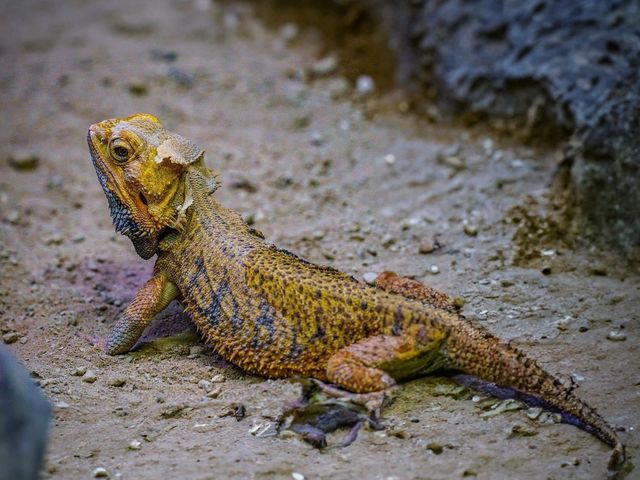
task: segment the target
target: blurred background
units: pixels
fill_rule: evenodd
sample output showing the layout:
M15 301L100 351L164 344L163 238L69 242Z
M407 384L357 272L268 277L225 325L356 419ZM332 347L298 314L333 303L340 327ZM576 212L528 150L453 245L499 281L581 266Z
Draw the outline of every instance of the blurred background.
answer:
M365 432L351 448L320 454L296 439L257 438L255 434L297 391L291 384L249 377L222 361L202 343L177 305L160 317L135 354L108 359L85 341L86 336L104 335L153 266L137 258L128 239L114 234L105 200L90 162L85 139L90 123L142 111L157 115L168 128L194 140L206 150L207 164L222 173L221 200L266 234L268 240L316 262L335 266L365 281L385 269L411 276L466 300L465 315L570 376L605 417L622 428L632 456L637 447L638 328L640 236L639 115L640 5L634 1L595 0L357 1L230 0L40 1L0 2L0 334L50 400L53 410L49 444L41 470L44 478L222 478L291 478L293 472L311 478L405 478L478 476L484 478L602 477L608 450L588 435L518 411L497 415L489 422L479 415L484 407L466 393L447 395L441 378L410 383L388 413L393 428L385 433ZM217 397L207 396L198 382L223 374ZM224 416L232 404L245 404L249 416L241 421Z

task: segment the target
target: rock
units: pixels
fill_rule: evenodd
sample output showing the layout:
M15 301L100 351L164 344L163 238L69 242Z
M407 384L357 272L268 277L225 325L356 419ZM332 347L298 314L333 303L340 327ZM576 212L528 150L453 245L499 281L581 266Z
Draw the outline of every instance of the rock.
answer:
M191 355L195 356L204 354L206 352L206 348L204 346L200 345L194 345L190 347L189 351L189 355Z
M608 333L608 334L606 338L611 341L625 341L627 337L625 333L619 330L613 330Z
M440 273L440 270L438 266L436 265L431 265L429 269L429 271L430 273L435 275Z
M343 77L338 77L327 80L326 89L332 99L336 100L346 96L349 92L351 88L349 82ZM348 130L348 128L344 129L341 124L341 130Z
M94 383L97 379L96 373L91 370L87 370L81 378L83 382L90 383Z
M69 408L70 406L67 402L63 401L59 401L55 403L54 403L53 407L57 410L64 410Z
M463 228L465 233L469 236L475 236L478 234L478 230L477 226L469 224L465 221Z
M395 155L391 154L388 154L384 156L384 160L387 165L391 165L395 164L396 160L396 159Z
M171 50L166 50L155 48L150 51L151 57L153 60L171 63L175 62L179 56L178 52Z
M388 248L394 244L396 243L396 238L389 234L387 234L382 237L381 242L381 243L384 248Z
M367 272L363 274L363 279L367 284L371 285L375 285L376 280L378 276L379 275L375 272Z
M25 369L20 365L7 348L0 344L0 478L7 479L38 479L45 449L50 419L50 405Z
M111 379L109 383L110 386L120 388L118 387L123 387L126 383L126 379L121 377L116 377L112 379Z
M197 385L206 392L208 392L212 390L213 386L212 382L211 382L207 380L200 380Z
M167 73L167 77L180 87L187 89L190 89L193 85L195 81L195 76L180 68L173 66L168 69Z
M80 243L84 241L85 241L86 238L84 234L80 233L76 233L71 239L73 243Z
M518 423L512 426L508 438L521 437L528 437L537 435L538 431L532 428L525 424L521 423Z
M109 478L109 474L107 470L105 468L101 467L96 467L98 468L94 469L93 474L94 478Z
M315 131L313 132L312 132L310 141L312 145L316 146L320 146L325 142L325 138L323 134L319 132Z
M306 478L304 475L298 472L292 472L291 476L293 480L305 480Z
M128 449L131 450L140 450L141 448L142 443L138 440L132 440L128 445Z
M421 254L429 254L435 251L435 246L433 242L429 241L424 241L420 243L418 251Z
M334 56L328 56L319 60L312 65L310 69L310 72L313 76L320 77L328 76L332 74L336 71L338 64L338 59Z
M226 377L222 374L216 374L216 375L212 377L211 382L214 383L222 383L226 381Z
M25 154L20 153L9 156L7 161L10 166L16 170L21 171L31 171L36 169L39 165L40 159L37 155L33 154Z
M556 328L561 331L567 331L569 328L570 324L572 320L572 317L568 316L566 316L561 319L557 320L555 323Z
M539 407L531 407L526 411L526 415L529 419L534 420L538 419L543 411L543 409Z
M219 386L212 387L208 392L207 390L206 396L213 399L218 398L222 392L222 387L218 385Z
M425 448L431 451L435 454L438 455L442 453L444 449L443 446L436 442L428 442Z
M356 81L356 93L359 97L363 97L367 96L371 94L375 91L375 83L372 77L365 75L360 75Z
M287 43L291 43L298 37L299 33L299 27L294 23L286 23L279 29L279 36L283 41Z
M11 332L4 334L2 337L4 343L7 344L15 343L20 337L20 334L16 332Z
M133 83L129 84L127 88L129 93L134 96L138 96L138 97L147 95L149 90L147 85L143 83L139 82L135 82L137 83Z
M87 367L83 366L80 366L75 368L71 375L76 376L83 376L87 371Z

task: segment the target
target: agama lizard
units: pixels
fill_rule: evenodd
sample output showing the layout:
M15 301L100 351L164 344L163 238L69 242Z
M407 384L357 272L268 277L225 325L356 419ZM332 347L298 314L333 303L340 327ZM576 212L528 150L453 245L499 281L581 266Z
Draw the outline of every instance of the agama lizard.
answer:
M157 255L153 275L124 310L104 345L109 355L129 352L155 315L176 298L184 305L203 337L222 357L248 372L271 378L310 377L358 394L387 391L399 381L450 368L541 398L550 406L578 418L582 427L613 447L609 468L616 469L624 460L624 447L614 429L593 409L577 397L573 390L514 347L473 325L457 313L451 298L408 279L389 274L378 279L378 287L370 286L332 268L315 265L266 242L262 234L245 223L239 214L221 205L213 194L220 184L218 174L204 166L204 151L188 139L166 130L155 116L139 113L125 118L105 120L89 127L88 142L94 167L107 199L116 230L130 238L138 254L145 260Z

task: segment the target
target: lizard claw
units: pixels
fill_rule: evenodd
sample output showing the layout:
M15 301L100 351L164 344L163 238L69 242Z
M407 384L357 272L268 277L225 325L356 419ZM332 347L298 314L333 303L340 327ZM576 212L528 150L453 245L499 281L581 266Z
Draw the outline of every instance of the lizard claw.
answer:
M350 428L348 432L337 446L342 447L348 446L356 440L359 430L366 425L375 430L379 430L383 428L379 421L381 410L383 405L389 397L387 392L377 392L370 394L355 394L314 379L296 380L303 385L303 396L289 407L282 415L279 420L278 431L290 430L300 434L303 440L317 448L325 448L327 444L326 435L341 428Z

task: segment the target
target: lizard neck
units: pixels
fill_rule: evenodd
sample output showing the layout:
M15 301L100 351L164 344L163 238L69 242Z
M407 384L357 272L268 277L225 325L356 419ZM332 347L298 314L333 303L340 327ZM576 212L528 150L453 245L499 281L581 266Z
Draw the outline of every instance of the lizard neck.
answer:
M222 205L214 196L214 191L219 187L219 180L216 174L211 173L201 166L195 166L187 171L186 176L193 202L189 208L191 217L187 229L201 229L206 236L210 237L211 243L226 247L237 253L248 252L258 245L263 243L262 238L242 218L238 213Z

